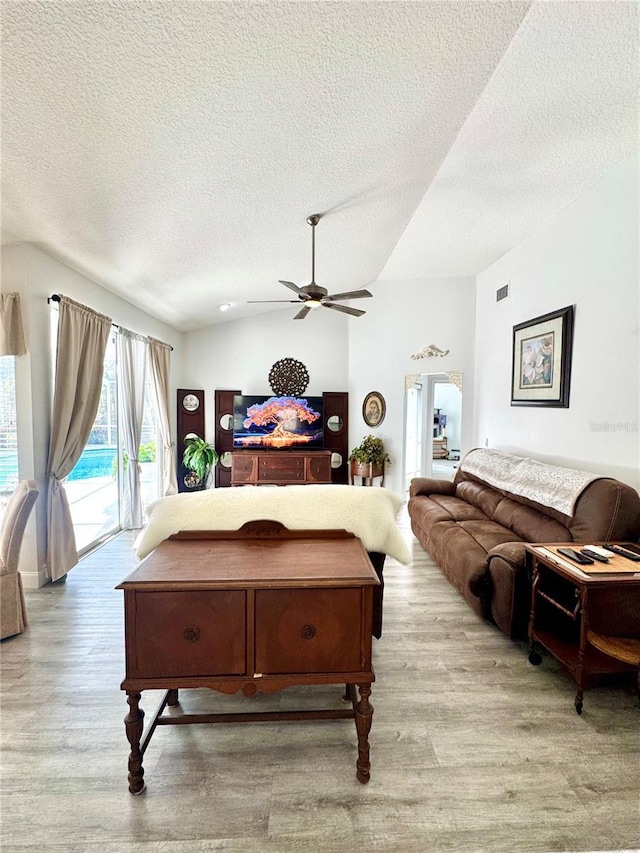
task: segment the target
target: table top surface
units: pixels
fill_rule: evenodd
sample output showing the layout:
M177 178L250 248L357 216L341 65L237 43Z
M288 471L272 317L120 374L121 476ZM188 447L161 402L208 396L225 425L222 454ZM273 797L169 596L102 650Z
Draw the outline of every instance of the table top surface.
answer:
M609 553L609 563L594 562L588 565L578 564L558 553L557 548L568 548L579 551L584 548L588 548L594 545L601 547L602 543L594 542L584 544L572 542L565 543L525 543L525 549L549 566L559 571L566 576L584 583L640 583L640 562L631 561L620 555ZM618 542L623 547L628 547L634 543Z
M376 585L379 581L361 541L357 537L333 538L310 538L242 539L195 539L165 540L129 575L115 588L127 590L173 589L262 588L326 586L333 587Z

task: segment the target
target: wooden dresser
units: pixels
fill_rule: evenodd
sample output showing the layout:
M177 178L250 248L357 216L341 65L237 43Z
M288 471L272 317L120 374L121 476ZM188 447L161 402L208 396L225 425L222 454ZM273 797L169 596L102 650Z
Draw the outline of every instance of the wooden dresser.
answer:
M231 466L231 485L274 485L324 483L332 483L331 466L331 452L319 450L315 451L253 451L244 450L233 452Z
M368 699L374 676L372 665L372 591L379 581L360 540L343 530L291 531L276 522L249 522L239 531L183 532L162 543L141 565L116 588L124 590L126 674L123 684L130 710L124 722L131 749L129 760L129 791L139 793L144 786L143 754L157 725L239 721L354 718L358 737L357 777L362 783L369 781L369 733L373 711ZM293 685L345 684L349 708L233 714L162 715L166 706L177 705L179 688L210 688L228 695L241 691L248 697ZM143 728L144 713L139 706L142 691L149 689L167 691L145 734Z

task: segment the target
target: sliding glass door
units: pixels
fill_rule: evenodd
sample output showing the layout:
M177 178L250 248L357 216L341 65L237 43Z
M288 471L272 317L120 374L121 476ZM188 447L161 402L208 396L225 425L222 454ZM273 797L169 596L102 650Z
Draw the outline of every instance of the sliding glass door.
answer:
M77 463L63 483L69 504L78 553L82 555L122 529L123 490L125 484L124 469L130 462L124 450L119 432L119 408L126 404L118 387L116 330L114 326L106 348L100 401L96 417L87 443ZM139 459L143 508L160 495L160 477L157 460L157 415L150 371L147 371L144 412ZM58 311L53 308L51 329L54 351L57 338ZM0 458L0 462L4 462L4 453Z

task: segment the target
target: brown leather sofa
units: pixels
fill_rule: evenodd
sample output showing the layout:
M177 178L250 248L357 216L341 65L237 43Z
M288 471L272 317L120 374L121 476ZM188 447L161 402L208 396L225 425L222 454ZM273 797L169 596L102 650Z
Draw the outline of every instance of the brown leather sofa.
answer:
M479 615L494 622L510 638L526 637L531 595L530 579L525 566L524 542L555 542L640 541L640 496L632 487L610 478L595 479L583 489L576 501L571 516L503 488L498 488L465 471L463 461L453 481L419 478L412 480L408 507L413 533L444 574Z

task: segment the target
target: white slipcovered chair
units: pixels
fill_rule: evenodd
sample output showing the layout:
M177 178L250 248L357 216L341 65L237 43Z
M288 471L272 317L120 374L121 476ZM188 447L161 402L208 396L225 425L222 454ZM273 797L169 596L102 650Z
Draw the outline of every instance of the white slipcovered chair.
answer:
M20 552L27 522L38 495L38 491L35 481L26 480L19 483L8 502L0 530L0 640L22 632L28 623L21 577L18 568Z

